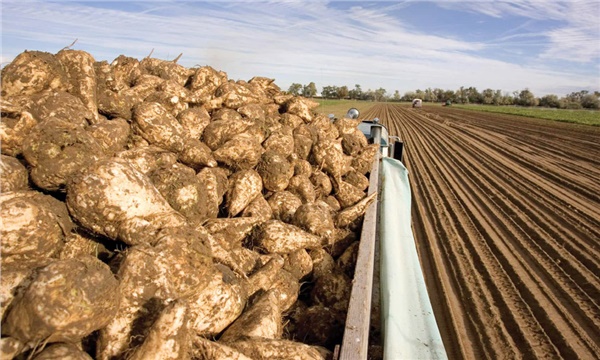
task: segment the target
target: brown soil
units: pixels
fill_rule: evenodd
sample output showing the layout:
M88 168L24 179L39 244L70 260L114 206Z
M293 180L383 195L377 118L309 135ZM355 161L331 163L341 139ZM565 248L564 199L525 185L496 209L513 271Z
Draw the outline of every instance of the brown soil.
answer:
M595 127L440 107L411 108L399 105L381 104L371 108L360 116L369 119L377 117L388 127L390 135L398 135L405 143L405 163L409 171L413 198L413 230L435 314L449 359L549 358L580 359L600 358L600 180L600 127Z

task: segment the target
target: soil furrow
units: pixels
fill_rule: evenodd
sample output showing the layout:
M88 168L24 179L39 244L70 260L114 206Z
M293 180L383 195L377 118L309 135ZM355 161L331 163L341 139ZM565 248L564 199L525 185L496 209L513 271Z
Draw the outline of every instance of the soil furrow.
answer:
M479 332L489 330L490 325L494 325L495 331L502 334L507 339L501 343L497 340L495 346L488 351L487 357L496 357L500 354L507 356L506 349L518 346L510 339L516 334L497 328L498 326L513 330L520 330L515 316L500 316L501 312L513 314L518 311L510 311L506 308L502 310L502 304L510 304L501 300L501 293L506 292L497 289L502 287L505 291L506 284L491 283L490 274L482 270L479 264L485 262L489 263L495 260L486 258L486 253L477 248L477 245L467 240L480 237L475 226L464 221L459 221L460 215L464 210L460 203L460 197L454 195L446 208L450 225L457 230L454 238L446 238L462 248L470 260L470 265L472 269L472 277L468 282L477 281L482 296L474 299L473 306L481 316L485 316L489 318L484 324L480 324ZM437 184L441 182L446 184L446 190L438 189L440 195L459 188L451 184L451 177L443 163L438 161L442 155L437 154L439 150L435 145L422 152L430 156L428 160L438 165L433 166L438 174ZM516 339L521 345L528 343L524 336ZM486 301L482 305L478 302L485 297ZM439 144L434 142L427 142L431 144ZM534 348L530 343L529 348ZM518 295L513 293L514 297Z
M459 182L453 187L471 190L461 195L466 209L474 209L474 213L466 212L470 219L474 219L480 232L485 235L483 240L496 239L500 241L487 241L495 256L512 278L524 279L523 273L511 270L521 268L523 272L533 270L529 275L529 282L524 282L524 286L519 286L519 293L533 302L545 304L547 306L537 306L536 318L546 320L551 319L562 324L554 326L549 323L546 327L567 327L578 333L579 337L586 338L586 343L593 347L597 347L573 321L567 312L556 300L557 296L537 286L541 283L561 279L552 289L568 289L562 296L577 294L577 299L570 302L575 308L584 305L588 305L581 312L589 312L598 314L597 308L586 294L582 294L580 289L561 273L561 268L557 269L556 263L540 247L538 255L536 245L530 246L530 239L509 236L514 233L519 233L520 229L513 226L511 218L494 210L499 209L504 212L510 204L499 204L497 198L488 200L485 194L492 190L493 184L480 182L475 173L469 169L468 164L476 162L465 155L452 159L448 158L445 162L453 162L449 169L456 174L449 176ZM563 336L555 336L553 343L563 342ZM467 152L456 149L453 154L469 154ZM446 148L450 148L453 144L446 142ZM573 356L575 352L569 352L565 356ZM570 345L563 343L563 348ZM477 221L484 218L486 221ZM585 320L585 316L579 318Z
M580 168L572 174L576 176L575 180L575 184L579 184L583 175L590 181L594 181L600 173L600 166L597 166L589 167L590 163L600 165L600 153L596 153L593 147L590 148L589 143L575 144L571 142L566 146L564 139L553 137L551 133L534 137L528 136L520 126L513 129L507 125L501 129L497 126L485 126L490 123L477 122L477 126L465 125L459 126L466 131L470 130L479 132L476 134L471 134L476 138L482 132L504 139L496 144L504 144L504 147L511 153L516 153L521 150L520 154L529 156L528 162L540 165L542 162L547 164L547 171L551 173L554 168L560 170L558 173L563 176L571 174L570 172L564 173L561 168L566 164L569 168L573 166L579 166ZM461 122L462 118L457 119L454 115L448 113L448 119L456 120ZM581 156L575 156L576 152L581 152ZM598 199L598 194L590 193ZM429 115L429 108L424 115ZM536 144L534 148L529 145ZM454 122L450 123L457 126ZM496 141L491 143L495 145ZM521 159L517 156L517 160Z
M506 191L517 179L510 183L503 183L494 175L502 174L501 169L497 171L491 170L494 176L487 176L490 167L497 167L497 161L485 161L495 158L494 154L487 153L483 156L474 150L485 150L485 146L481 145L468 151L454 151L462 157L458 164L479 164L478 169L471 169L471 178L481 186L486 186L491 198L496 200L497 207L503 210L506 218L514 222L516 227L513 231L533 235L529 242L536 246L540 247L540 252L550 251L550 255L544 253L544 256L552 259L552 263L561 262L565 268L578 263L577 258L568 253L569 257L561 260L561 253L564 253L564 245L558 250L553 242L547 242L543 239L549 239L561 236L572 239L576 236L564 230L565 223L563 218L563 232L554 226L557 222L555 209L557 204L548 205L545 211L541 211L539 204L542 198L538 197L534 199L527 196L527 192L519 191L513 197L510 191ZM590 278L584 276L582 283L592 282L596 288L600 287L597 276ZM578 277L582 270L570 271L569 277ZM592 275L597 274L598 264L592 263ZM593 252L592 259L600 259L600 254ZM600 293L591 295L592 298L600 298ZM549 216L538 218L537 213ZM479 171L482 167L487 167L488 171ZM479 181L479 177L487 183L483 184ZM588 254L581 253L579 255L584 257ZM537 205L531 205L534 200Z
M458 297L464 299L463 305L468 304L466 308L457 308L456 303L450 304L455 312L459 312L457 319L461 321L464 326L457 326L470 336L460 336L459 339L466 339L471 347L464 350L473 358L490 357L496 352L491 349L490 342L481 341L483 337L494 338L497 344L501 335L489 334L493 329L485 326L495 321L494 317L483 311L476 300L484 297L479 288L474 286L476 275L474 268L467 255L457 242L457 230L445 224L453 223L447 217L448 211L442 211L432 224L432 219L426 218L429 228L429 232L436 239L444 239L437 244L444 254L445 261L450 265L450 269L446 269L445 274L452 272L453 278L452 286ZM435 188L427 192L432 196L427 197L428 203L425 214L429 211L439 211L441 207L448 208L447 196L438 196L444 192L436 189L441 185L428 179L418 182L417 187L423 186ZM428 151L413 151L415 158L422 154L426 155ZM454 342L444 341L452 346ZM421 158L421 163L426 162ZM455 279L462 279L460 282ZM413 143L423 143L414 141ZM464 281L469 278L468 282ZM505 343L502 347L506 347ZM418 198L418 191L416 197Z
M533 330L540 327L537 321L538 316L534 316L521 298L521 293L517 291L511 280L509 275L505 273L502 263L505 257L501 251L494 252L490 247L486 239L503 237L498 232L498 222L494 213L489 210L481 196L474 196L475 192L483 191L469 182L469 176L462 167L464 162L454 157L461 151L445 151L434 154L433 158L440 160L438 167L444 168L444 177L451 183L451 187L457 191L463 212L470 221L479 234L475 236L468 237L471 241L470 247L472 252L481 258L479 262L489 265L484 268L487 287L492 290L494 295L495 305L501 309L501 313L513 315L513 318L509 325L505 314L504 319L512 334L522 350L524 346L531 348L533 353L553 355L557 354L551 343L543 334L537 333ZM435 139L436 144L443 145L444 150L452 149L453 144L443 139L450 138L450 134L444 134L444 137ZM470 189L470 193L465 193L462 189Z
M562 213L559 209L567 207L563 204L555 201L548 195L548 191L543 188L536 191L537 187L533 187L528 183L523 182L520 170L508 173L502 171L503 164L495 160L487 161L489 159L496 159L495 154L486 151L485 145L479 145L470 152L466 152L474 155L478 159L466 159L465 163L475 163L480 166L492 167L493 177L485 176L486 172L479 172L491 184L498 183L495 187L504 197L508 198L508 204L514 203L520 205L510 210L509 206L505 208L512 213L511 218L518 222L520 227L529 234L539 235L534 237L535 243L546 243L546 239L562 238L569 239L585 238L590 235L589 239L600 236L598 222L596 221L586 229L581 229L581 223L577 219L570 216L572 212ZM590 249L589 244L585 244L575 244L570 247L578 253L577 258L586 259L586 263L592 274L599 274L597 261L600 257L600 253ZM551 240L548 245L554 247L552 251L554 258L560 261L558 252L564 253L565 243L559 246ZM573 257L565 259L565 267L578 260ZM597 287L599 278L595 277L586 281L595 282ZM497 180L501 177L508 179L503 184ZM516 186L520 191L509 191ZM527 196L533 192L535 197ZM566 244L571 245L568 240ZM600 214L596 217L600 219ZM483 150L484 154L480 154Z
M591 358L600 358L600 309L597 300L600 296L600 281L598 277L600 266L600 206L599 202L600 184L594 179L600 176L600 145L598 141L600 129L486 113L475 113L446 108L429 107L416 109L390 104L372 106L363 118L379 117L393 135L398 135L405 143L405 164L409 170L413 192L413 229L431 299L450 358Z

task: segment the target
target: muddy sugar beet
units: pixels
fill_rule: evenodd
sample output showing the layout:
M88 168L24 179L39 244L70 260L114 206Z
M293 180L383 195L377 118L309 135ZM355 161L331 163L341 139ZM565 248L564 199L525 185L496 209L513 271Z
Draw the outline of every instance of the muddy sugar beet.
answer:
M367 197L368 173L376 150L357 129L358 122L344 119L333 122L316 111L318 102L282 92L272 79L260 77L236 81L211 66L187 68L174 61L151 58L137 59L121 55L112 62L98 61L85 51L65 49L56 54L26 50L2 70L0 110L1 179L2 303L2 358L70 358L117 359L159 357L163 359L273 359L328 359L341 340L342 330L324 334L308 333L308 320L317 309L335 321L321 328L343 329L351 283L350 272L363 216L373 197Z

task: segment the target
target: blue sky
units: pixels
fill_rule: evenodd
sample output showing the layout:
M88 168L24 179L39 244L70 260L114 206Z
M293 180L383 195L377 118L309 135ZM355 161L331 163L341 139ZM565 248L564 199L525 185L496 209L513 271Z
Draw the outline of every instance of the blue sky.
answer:
M549 94L563 95L583 89L600 91L600 0L586 1L521 0L507 1L347 1L150 1L54 1L2 0L2 65L6 64L24 50L37 50L55 53L77 39L73 48L91 53L95 59L111 61L121 54L141 59L153 50L152 57L170 60L183 53L179 63L187 67L207 65L226 72L231 80L248 80L254 76L272 77L284 91L293 83L307 84L313 80L319 89L328 85L355 87L359 83L363 90L383 88L390 94L437 87L450 90L472 86L481 91L487 88L509 92L529 88L537 97Z

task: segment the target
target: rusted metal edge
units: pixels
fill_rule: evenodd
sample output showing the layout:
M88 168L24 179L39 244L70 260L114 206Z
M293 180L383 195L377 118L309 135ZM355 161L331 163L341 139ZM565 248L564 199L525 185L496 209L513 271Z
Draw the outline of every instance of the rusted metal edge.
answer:
M377 229L378 193L365 212L354 276L341 349L339 360L367 359L371 310L374 264L374 259ZM370 176L368 194L377 193L379 189L380 154L378 153L372 165Z

